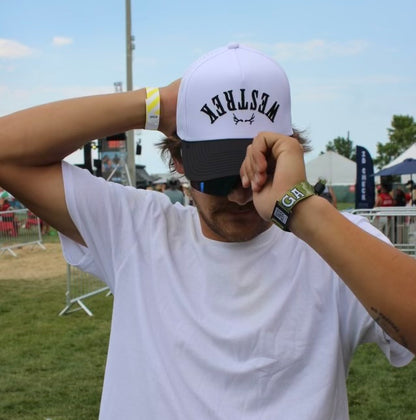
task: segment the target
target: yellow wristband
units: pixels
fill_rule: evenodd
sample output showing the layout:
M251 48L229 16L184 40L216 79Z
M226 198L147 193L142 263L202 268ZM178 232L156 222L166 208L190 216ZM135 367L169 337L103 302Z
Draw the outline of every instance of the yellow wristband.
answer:
M159 88L146 88L146 101L145 99L146 107L146 118L145 129L150 130L157 130L159 126L160 116L160 103Z

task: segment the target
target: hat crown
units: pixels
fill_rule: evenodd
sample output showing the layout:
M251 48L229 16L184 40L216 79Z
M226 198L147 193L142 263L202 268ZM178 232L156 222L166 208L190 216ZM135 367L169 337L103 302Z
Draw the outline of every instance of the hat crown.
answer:
M237 44L232 44L210 52L199 59L188 69L182 79L178 95L177 118L177 128L178 136L183 140L193 141L240 138L252 138L261 131L272 131L288 135L292 134L290 102L290 88L285 72L275 61L256 50Z
M266 131L288 135L292 135L290 90L288 80L284 71L275 61L256 50L237 44L230 45L211 51L192 64L182 78L178 94L177 113L177 133L182 142L182 159L186 176L191 180L203 181L222 177L238 175L247 147L259 132Z

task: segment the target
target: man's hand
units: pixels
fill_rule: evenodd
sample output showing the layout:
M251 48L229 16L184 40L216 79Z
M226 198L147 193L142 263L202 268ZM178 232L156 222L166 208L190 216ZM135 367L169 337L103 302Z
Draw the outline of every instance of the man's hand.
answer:
M288 190L300 182L306 180L306 175L304 161L303 157L304 153L301 144L295 139L291 137L275 133L267 132L261 132L254 139L252 143L247 149L246 157L241 166L240 173L243 187L247 188L251 186L253 193L253 202L259 214L266 220L270 220L271 215L276 201L282 197Z

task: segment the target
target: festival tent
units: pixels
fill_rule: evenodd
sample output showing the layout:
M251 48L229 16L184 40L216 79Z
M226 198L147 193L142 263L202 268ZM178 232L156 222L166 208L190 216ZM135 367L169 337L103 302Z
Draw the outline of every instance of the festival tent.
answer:
M407 159L416 159L416 143L415 143L411 146L400 155L394 159L382 168L382 170L386 169L401 163L405 161ZM408 180L412 178L411 175L406 174L401 176L401 181L404 185ZM379 183L380 182L380 178L378 176L375 180Z
M320 179L326 179L327 185L336 186L348 186L355 185L356 179L356 163L353 161L333 151L329 151L318 156L305 164L307 177L308 181L313 185Z
M416 174L416 159L409 158L404 160L404 161L392 166L386 167L380 171L375 174L377 176L400 175L407 174Z
M411 146L400 155L396 158L383 167L382 169L388 168L402 162L406 159L416 159L416 143L415 143Z

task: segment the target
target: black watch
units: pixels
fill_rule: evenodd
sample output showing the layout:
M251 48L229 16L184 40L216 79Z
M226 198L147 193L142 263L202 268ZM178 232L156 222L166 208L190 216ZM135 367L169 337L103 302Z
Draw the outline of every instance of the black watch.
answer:
M297 184L286 193L280 200L276 202L271 218L272 222L285 231L290 231L288 227L291 212L295 205L304 199L316 194L315 193L315 189L306 181L304 181Z

